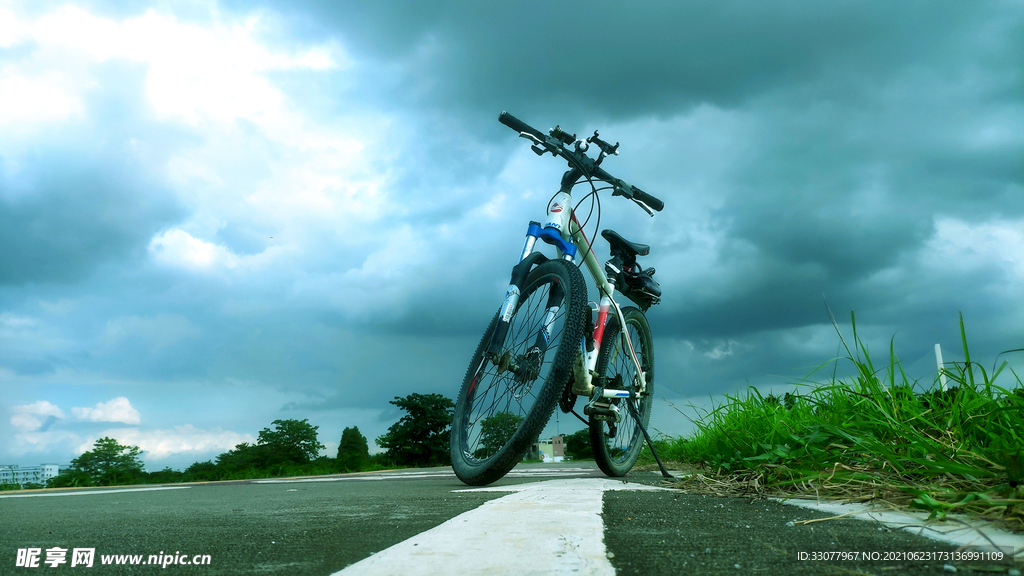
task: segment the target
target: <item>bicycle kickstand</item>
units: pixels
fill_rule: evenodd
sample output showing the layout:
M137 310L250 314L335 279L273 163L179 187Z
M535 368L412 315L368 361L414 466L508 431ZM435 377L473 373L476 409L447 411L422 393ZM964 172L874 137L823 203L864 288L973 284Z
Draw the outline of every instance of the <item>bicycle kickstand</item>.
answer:
M675 478L666 469L657 454L652 441L646 429L643 424L638 412L633 402L631 401L626 402L626 403L635 421L640 428L649 447L657 463L664 478Z
M610 426L614 426L621 418L617 407L608 402L603 396L604 388L600 386L595 386L592 398L584 410L584 414L591 415L597 419L608 421ZM651 439L634 404L636 399L635 392L631 391L629 399L623 398L631 415L641 431L662 473L664 478L674 478L666 469L657 454Z

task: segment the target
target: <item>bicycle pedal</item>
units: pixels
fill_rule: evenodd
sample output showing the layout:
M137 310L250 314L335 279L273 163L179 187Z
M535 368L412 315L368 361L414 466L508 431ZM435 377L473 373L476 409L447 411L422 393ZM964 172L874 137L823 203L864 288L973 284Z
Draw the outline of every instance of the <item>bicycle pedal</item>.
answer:
M590 416L596 420L613 423L621 422L622 416L617 406L601 402L590 402L584 408L584 414Z

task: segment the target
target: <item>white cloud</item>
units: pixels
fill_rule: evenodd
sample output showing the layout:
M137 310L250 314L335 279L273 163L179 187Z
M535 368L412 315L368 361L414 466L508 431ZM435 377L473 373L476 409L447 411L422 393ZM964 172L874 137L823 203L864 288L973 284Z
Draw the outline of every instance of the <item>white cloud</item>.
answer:
M254 270L259 269L276 260L282 255L294 249L292 246L269 246L263 251L256 254L239 256L223 245L202 240L179 228L173 228L157 234L151 239L148 249L151 256L156 262L166 266L202 272L209 272L240 269L245 270Z
M925 262L937 268L948 268L976 270L993 265L1006 270L1010 276L1024 281L1024 220L1011 221L1000 219L974 224L954 218L942 217L935 220L935 229L933 237L929 240L923 253Z
M81 443L76 449L76 453L80 454L92 448L96 438L107 436L114 438L124 445L139 446L143 451L146 458L161 459L180 454L207 454L215 452L224 452L243 442L255 443L257 439L250 434L241 434L220 429L208 430L198 429L189 424L167 429L150 430L130 429L113 429L102 432L95 438L91 438Z
M127 424L138 425L141 421L139 412L132 406L127 398L119 397L106 402L100 402L93 408L76 407L72 409L72 413L77 419L95 422L118 422Z
M323 73L329 82L351 65L348 55L334 42L287 46L268 41L281 26L272 13L256 11L243 18L211 8L208 21L197 23L184 21L167 12L151 9L136 18L108 18L68 5L38 16L7 10L0 11L0 41L6 46L33 47L0 71L0 123L18 121L23 139L0 140L0 166L12 174L20 169L24 142L31 142L36 124L91 116L89 94L117 95L127 101L141 99L156 120L184 129L196 136L188 145L171 150L161 166L155 167L182 203L194 211L187 221L152 237L149 251L162 264L198 271L227 270L259 266L282 253L323 252L307 245L322 242L325 234L339 238L359 238L353 229L377 222L394 209L383 191L390 173L379 157L396 153L389 115L373 110L342 107L325 117L291 100L273 73L290 70ZM269 246L260 256L238 255L213 237L226 223L241 223L266 233ZM134 83L119 85L103 72L108 61L138 63L145 83L139 92ZM149 143L142 134L125 148L145 161Z
M63 418L64 414L59 407L45 400L41 400L31 404L18 406L13 407L13 414L10 420L11 425L20 430L28 432L36 430L42 427L44 419L50 417Z
M175 228L163 232L153 237L149 245L149 251L157 261L168 265L196 270L215 268L233 268L238 265L239 257L222 245L216 245L196 238L183 230Z
M732 356L740 345L738 341L730 339L725 341L716 343L716 345L709 351L703 353L708 359L716 360L727 357Z
M25 77L12 67L8 66L0 70L0 126L8 127L12 125L31 125L40 123L62 121L81 116L84 110L82 103L76 95L69 93L66 78L59 74L48 74L32 77Z
M20 19L10 10L5 8L0 8L0 48L8 48L13 45L19 43L25 34L24 25Z
M70 454L70 447L79 445L82 440L80 436L67 431L53 429L44 431L27 431L15 434L13 445L7 446L12 456L22 456L47 452L52 454L56 452ZM71 459L70 455L66 458L60 457L65 463ZM52 460L54 456L47 456L47 460Z
M38 431L29 430L15 434L13 445L7 447L11 455L18 456L49 451L53 454L64 453L68 460L94 448L96 439L110 436L123 445L138 446L144 451L143 457L147 460L153 459L157 460L176 455L193 455L197 457L224 452L243 442L256 443L256 438L250 434L242 434L218 428L211 430L202 430L188 424L167 429L143 430L136 428L122 428L108 429L86 438L70 432L58 430Z
M9 47L32 41L37 45L38 58L51 65L55 60L99 63L109 60L123 60L148 64L147 91L151 104L159 115L195 124L203 120L232 121L240 118L268 120L279 116L284 96L262 74L267 72L302 69L323 70L341 67L348 61L336 44L322 45L297 53L272 50L260 42L259 35L266 30L261 14L252 15L244 19L226 22L215 16L213 25L205 26L181 22L172 15L151 9L141 16L118 21L93 15L81 8L68 5L35 19L20 16L9 10L0 10L0 46ZM20 108L0 107L11 115L33 111L47 118L66 116L76 109L79 93L89 82L57 87L45 84L34 84L12 71L7 80L29 90L10 94L3 104L20 103Z

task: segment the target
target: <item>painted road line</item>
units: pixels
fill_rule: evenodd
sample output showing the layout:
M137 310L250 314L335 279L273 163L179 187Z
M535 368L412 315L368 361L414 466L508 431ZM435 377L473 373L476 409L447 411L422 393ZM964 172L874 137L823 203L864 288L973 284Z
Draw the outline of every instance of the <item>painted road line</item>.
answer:
M450 471L444 472L389 472L346 476L328 477L252 480L251 483L268 484L318 482L361 481L399 480L412 479L437 478L455 478L454 473ZM518 478L549 477L580 476L593 474L596 469L578 468L561 468L549 470L533 470L513 471L507 474L506 477Z
M40 497L64 496L90 495L135 492L188 489L192 486L175 486L173 487L155 487L139 488L85 491L57 492L22 494L0 495L0 498L17 498Z
M552 476L590 475L596 473L598 469L574 468L558 468L560 469L542 470L535 470L511 471L504 477L523 477Z
M797 499L775 499L784 503L840 515L879 522L891 528L901 529L933 539L963 547L980 548L989 548L996 546L1013 550L1017 559L1024 559L1024 536L995 528L989 523L972 519L959 515L949 515L946 521L929 521L927 514L908 511L898 511L882 510L861 504L849 504Z
M601 515L604 490L666 490L661 488L604 479L564 479L517 485L458 490L452 492L496 491L514 493L487 502L436 527L384 550L338 572L334 576L371 575L413 576L437 574L542 575L572 573L600 576L614 576L615 571L608 559L603 539L604 527Z
M410 479L439 478L455 477L453 472L435 472L392 472L356 474L347 476L321 477L299 478L269 479L252 480L251 483L264 484L296 483L315 482L360 481L399 480Z

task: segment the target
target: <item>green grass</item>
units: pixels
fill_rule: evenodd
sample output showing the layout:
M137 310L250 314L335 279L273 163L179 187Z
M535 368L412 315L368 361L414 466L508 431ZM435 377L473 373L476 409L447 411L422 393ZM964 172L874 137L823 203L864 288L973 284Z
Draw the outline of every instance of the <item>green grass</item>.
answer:
M761 395L754 387L707 410L695 423L698 431L688 438L662 439L658 448L662 458L702 466L703 472L684 479L683 488L709 493L786 496L809 496L880 501L929 511L932 518L943 518L950 513L965 513L999 521L1011 529L1024 531L1024 387L1014 370L1005 375L1006 361L990 374L970 357L962 315L960 321L965 361L943 370L949 381L945 392L935 382L929 390L920 394L903 371L890 343L888 359L877 369L857 332L853 314L853 351L837 331L856 372L854 377L818 383L805 381L798 384L797 393L778 397ZM1007 388L995 383L999 376L1014 383Z

